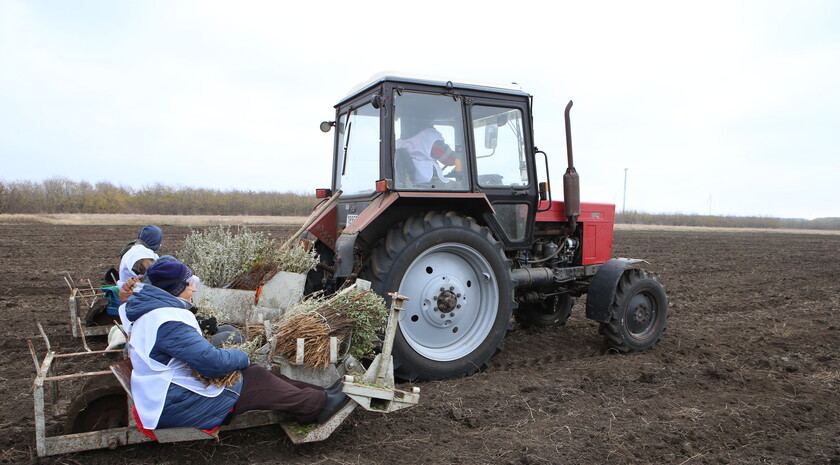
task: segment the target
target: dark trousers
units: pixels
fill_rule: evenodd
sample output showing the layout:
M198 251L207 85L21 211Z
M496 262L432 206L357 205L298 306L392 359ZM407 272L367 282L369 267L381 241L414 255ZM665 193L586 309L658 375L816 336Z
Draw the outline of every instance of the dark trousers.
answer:
M283 375L277 375L258 365L252 365L242 371L243 383L239 398L234 407L232 416L253 410L271 410L283 412L290 415L301 424L313 423L324 406L326 399L326 394L323 388L304 382L293 380Z

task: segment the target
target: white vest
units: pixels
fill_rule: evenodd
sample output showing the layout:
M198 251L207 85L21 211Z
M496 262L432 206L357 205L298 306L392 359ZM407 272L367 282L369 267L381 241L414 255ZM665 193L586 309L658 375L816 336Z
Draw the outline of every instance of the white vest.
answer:
M162 412L170 383L176 384L204 397L216 397L225 389L212 385L206 386L192 375L192 371L183 361L173 358L165 365L151 358L150 353L155 344L159 327L164 323L172 321L185 323L202 334L194 315L188 310L172 307L162 307L144 314L133 323L129 344L129 352L133 367L131 382L132 397L143 426L148 429L154 429L157 425Z
M119 280L115 286L119 289L129 279L138 276L132 269L137 262L142 259L149 259L156 260L160 257L153 251L142 244L134 244L123 256L120 263L119 276Z

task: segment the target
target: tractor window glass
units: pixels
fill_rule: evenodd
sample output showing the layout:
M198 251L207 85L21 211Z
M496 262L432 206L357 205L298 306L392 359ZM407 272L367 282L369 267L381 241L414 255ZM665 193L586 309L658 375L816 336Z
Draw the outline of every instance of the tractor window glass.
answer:
M479 185L484 187L505 186L526 186L530 183L526 164L524 131L522 119L522 113L520 109L477 105L472 107L472 124L476 157L476 163Z
M397 189L438 190L466 190L469 186L464 155L464 136L461 99L455 100L451 96L403 91L394 93L394 132L395 150L393 155L395 185Z
M375 182L380 179L379 172L380 125L379 111L368 104L351 112L348 119L347 114L342 114L337 124L338 134L336 173L336 188L343 190L344 195L355 195L372 193L375 189Z

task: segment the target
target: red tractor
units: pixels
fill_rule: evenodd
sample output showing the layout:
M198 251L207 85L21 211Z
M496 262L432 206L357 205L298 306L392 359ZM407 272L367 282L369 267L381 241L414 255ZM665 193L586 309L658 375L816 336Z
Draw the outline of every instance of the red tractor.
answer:
M611 259L615 205L579 202L579 179L572 162L569 103L565 110L568 168L563 179L564 201L553 200L549 187L547 154L537 149L533 141L532 96L517 88L382 75L359 87L336 105L336 120L320 124L325 133L335 128L332 187L316 191L324 200L306 222L307 235L314 243L323 263L307 277L307 292L322 290L329 292L358 277L372 281L373 289L385 297L394 290L407 297L393 348L395 375L406 380L436 380L471 374L488 366L493 355L501 348L513 316L528 326L558 326L566 323L576 297L587 294L586 317L599 322L608 346L622 352L643 351L657 344L667 324L668 299L656 275L639 268L642 259ZM538 166L543 163L545 180L538 181Z

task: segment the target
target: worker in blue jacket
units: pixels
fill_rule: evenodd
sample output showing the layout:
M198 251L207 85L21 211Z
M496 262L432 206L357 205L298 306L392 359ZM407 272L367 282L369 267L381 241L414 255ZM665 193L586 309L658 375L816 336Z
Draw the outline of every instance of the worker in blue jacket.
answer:
M197 281L190 268L176 260L156 261L146 272L147 284L132 294L125 306L125 314L132 327L128 348L133 367L131 382L132 395L139 418L146 429L178 427L214 428L233 416L252 410L277 410L288 414L303 424L326 421L350 400L341 390L340 380L328 389L276 375L258 365L251 365L247 354L239 349L218 349L203 337L194 314L190 311L192 294L197 290ZM195 376L194 371L207 378L219 378L241 369L241 375L233 385L222 387L204 383Z

